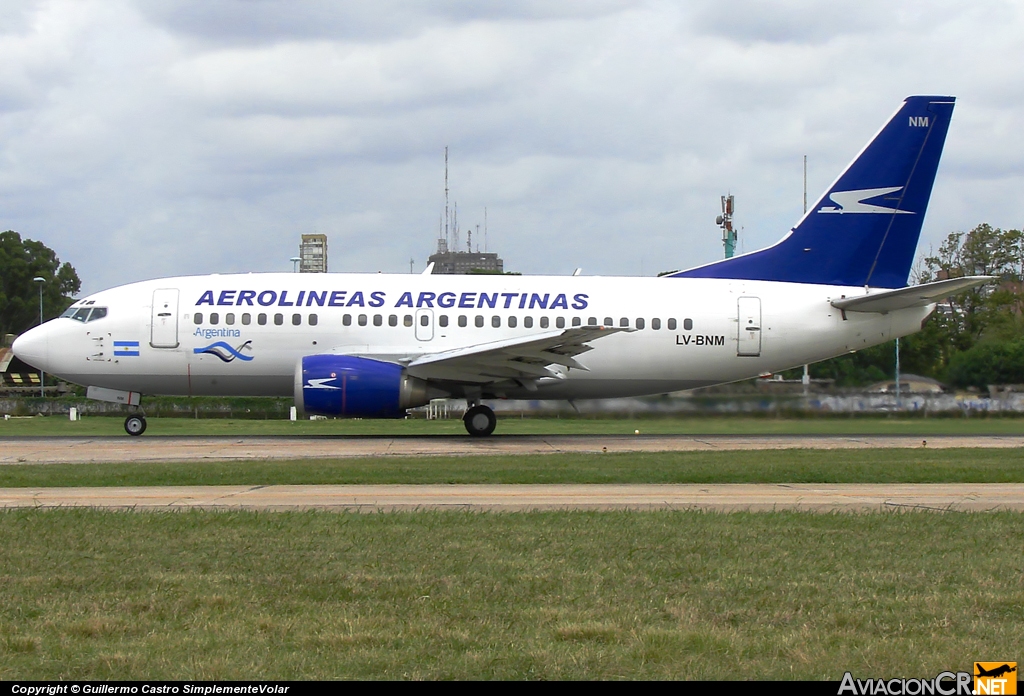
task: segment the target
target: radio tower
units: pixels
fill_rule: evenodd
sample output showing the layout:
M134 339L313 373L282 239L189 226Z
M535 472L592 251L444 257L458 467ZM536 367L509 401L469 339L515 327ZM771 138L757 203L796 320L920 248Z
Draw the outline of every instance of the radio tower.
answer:
M725 247L725 258L730 259L736 252L736 231L732 227L732 215L734 200L731 194L722 196L722 214L715 218L715 224L722 228L722 243Z
M725 258L730 258L734 256L737 239L737 234L733 227L732 221L734 210L734 195L721 196L722 214L716 217L716 224L719 225L723 232L723 239Z

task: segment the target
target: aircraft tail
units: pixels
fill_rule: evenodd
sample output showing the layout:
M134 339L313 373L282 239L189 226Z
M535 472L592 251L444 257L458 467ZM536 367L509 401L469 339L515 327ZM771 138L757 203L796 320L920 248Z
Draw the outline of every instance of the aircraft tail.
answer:
M673 274L673 277L726 278L888 288L905 287L911 268L955 101L954 97L908 96L902 106L788 234L774 246Z

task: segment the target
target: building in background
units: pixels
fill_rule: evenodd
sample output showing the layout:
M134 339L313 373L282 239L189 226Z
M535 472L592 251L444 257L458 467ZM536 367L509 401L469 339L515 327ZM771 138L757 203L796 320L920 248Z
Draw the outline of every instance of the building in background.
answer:
M428 263L434 263L433 274L469 274L473 273L494 274L500 274L504 272L503 261L496 253L461 251L446 251L440 243L438 251L428 258Z
M328 269L327 236L323 234L302 234L299 252L299 273L326 273Z

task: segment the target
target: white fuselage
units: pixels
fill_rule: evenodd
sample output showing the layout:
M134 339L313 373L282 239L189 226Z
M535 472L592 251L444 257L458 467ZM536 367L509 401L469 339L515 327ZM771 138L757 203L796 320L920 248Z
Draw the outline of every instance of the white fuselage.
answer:
M239 274L169 278L135 283L99 292L75 303L72 309L104 306L107 315L85 322L68 317L52 320L20 337L16 350L27 362L74 383L149 394L286 396L293 394L296 363L305 355L328 353L355 355L404 364L420 356L596 322L631 329L592 341L590 350L576 359L585 369L568 369L563 377L527 385L511 383L483 387L482 397L597 398L662 393L734 381L821 360L918 331L933 306L880 313L839 312L829 300L865 294L865 289L779 282L674 278L324 274ZM450 396L465 396L448 385Z

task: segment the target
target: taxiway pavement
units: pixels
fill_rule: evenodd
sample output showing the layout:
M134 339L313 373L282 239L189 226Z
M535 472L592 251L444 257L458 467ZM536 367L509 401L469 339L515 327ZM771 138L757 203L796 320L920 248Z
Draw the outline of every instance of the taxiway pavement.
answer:
M0 464L33 463L59 463L320 459L355 457L399 456L508 455L567 453L710 451L787 449L958 448L1024 448L1024 436L790 436L754 435L512 435L481 438L462 436L419 436L397 437L337 436L293 437L289 436L193 437L157 436L127 437L21 437L0 439Z
M226 510L296 510L317 509L341 511L380 512L444 509L483 511L696 509L722 512L783 510L863 512L894 510L979 511L1009 510L1024 511L1024 484L546 484L525 485L322 485L12 488L0 489L0 508L47 508L86 507L144 511L179 510L192 508Z

